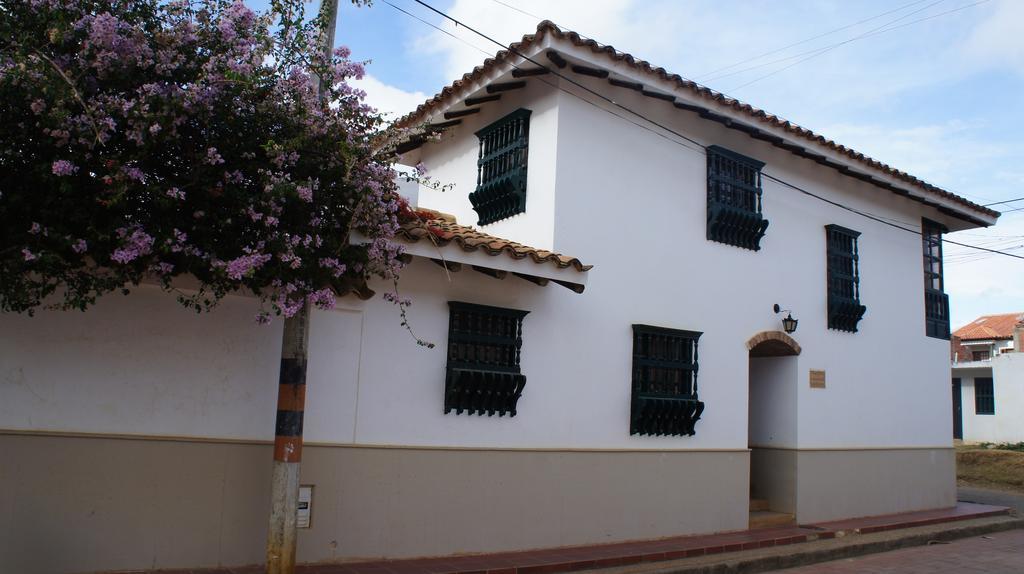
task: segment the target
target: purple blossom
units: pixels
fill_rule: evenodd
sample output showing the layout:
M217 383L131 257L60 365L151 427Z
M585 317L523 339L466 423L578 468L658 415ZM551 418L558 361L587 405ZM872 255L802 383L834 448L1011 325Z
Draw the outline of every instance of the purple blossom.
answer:
M247 214L253 222L257 222L261 220L264 216L263 214L256 211L251 207L253 206L248 206L246 212Z
M78 253L82 253L86 251L88 247L86 240L82 239L77 239L72 245L72 250Z
M67 176L72 175L78 171L78 167L68 160L58 160L53 162L52 167L52 174L59 176Z
M165 262L160 262L152 266L152 270L162 275L168 275L172 273L175 266L173 264Z
M185 200L186 196L185 192L176 187L173 187L167 190L166 195L171 198L181 200Z
M335 294L329 287L312 292L308 297L308 302L321 309L327 310L335 308L336 303Z
M296 191L299 197L305 202L310 203L313 201L313 191L311 187L301 185L296 187Z
M22 248L22 254L25 262L37 259L37 256L27 248Z
M340 277L346 271L346 265L340 262L335 258L331 257L329 258L321 258L319 262L321 267L331 271L334 277Z
M229 278L236 280L240 280L262 266L270 260L272 256L268 254L250 254L239 257L228 262L226 266L226 272Z
M211 165L216 165L225 163L225 161L214 146L207 149L206 155L205 162Z
M33 222L30 227L29 229L29 233L34 235L38 235L42 232L42 228L40 224L37 222Z
M122 245L112 253L111 259L119 263L126 264L140 257L150 253L154 241L153 237L147 234L139 227L135 227L130 232L125 228L119 228L117 231L122 240Z
M34 114L38 115L42 113L46 108L46 103L40 99L36 99L30 104L30 108Z
M145 183L146 176L144 172L137 167L133 166L129 166L122 170L126 177L130 179L141 183Z

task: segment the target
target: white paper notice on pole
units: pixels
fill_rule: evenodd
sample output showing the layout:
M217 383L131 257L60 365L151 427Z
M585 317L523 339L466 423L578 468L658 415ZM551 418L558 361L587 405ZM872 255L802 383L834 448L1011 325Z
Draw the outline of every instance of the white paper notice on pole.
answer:
M299 490L297 517L297 528L310 528L311 520L311 512L313 485L300 485Z

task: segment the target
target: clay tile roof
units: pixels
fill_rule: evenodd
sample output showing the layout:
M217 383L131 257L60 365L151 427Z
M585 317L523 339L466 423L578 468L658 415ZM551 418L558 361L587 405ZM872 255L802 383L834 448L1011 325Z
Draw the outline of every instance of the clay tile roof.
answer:
M593 53L604 55L613 62L622 62L634 69L655 78L673 83L677 87L700 99L726 106L763 124L777 128L846 156L866 166L988 216L998 216L999 212L977 204L835 142L798 125L675 74L670 74L663 68L653 66L648 62L591 39L581 37L578 33L561 29L553 22L545 20L539 23L535 33L524 35L521 41L510 45L508 50L501 50L492 58L487 58L483 63L419 106L412 112L397 120L394 125L399 128L410 128L426 121L433 115L463 98L462 89L480 80L497 67L511 61L516 53L523 53L549 35L555 39L568 41L577 47L589 48Z
M965 326L955 331L952 336L964 340L1010 339L1013 335L1014 327L1020 323L1024 323L1024 312L982 316Z
M419 209L418 213L427 217L419 221L409 221L402 224L396 234L396 238L412 243L422 240L432 241L441 248L453 243L467 252L481 251L492 256L504 255L516 260L530 259L535 264L550 264L561 269L572 268L579 272L586 272L594 266L582 264L579 259L545 250L535 248L484 233L474 228L458 224L452 216L431 210Z

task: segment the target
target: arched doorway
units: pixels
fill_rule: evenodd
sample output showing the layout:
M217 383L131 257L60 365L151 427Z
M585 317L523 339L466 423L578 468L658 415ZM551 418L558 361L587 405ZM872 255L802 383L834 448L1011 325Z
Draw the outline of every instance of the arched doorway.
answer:
M746 342L749 353L748 390L748 446L750 450L750 493L751 527L783 525L793 523L796 509L797 361L802 348L790 335L777 331L766 331L756 334Z

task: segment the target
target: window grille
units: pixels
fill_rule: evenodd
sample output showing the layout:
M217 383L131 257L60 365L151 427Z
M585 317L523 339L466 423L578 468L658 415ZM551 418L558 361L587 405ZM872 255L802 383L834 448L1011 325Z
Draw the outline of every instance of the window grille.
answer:
M449 302L450 318L444 405L445 415L451 412L484 415L515 416L517 403L527 379L520 373L520 360L522 340L522 320L529 312L460 302Z
M860 304L859 289L859 259L857 241L860 233L837 225L826 225L827 247L827 288L828 328L842 331L857 332L857 326L866 311L866 307Z
M694 428L704 409L704 403L698 400L697 385L699 332L670 329L643 325L633 325L633 348L632 399L630 425L630 434L691 436L695 434Z
M764 163L717 146L708 146L707 152L707 239L756 251L760 249L759 243L770 223L762 215L761 169Z
M977 378L974 380L975 394L975 406L976 414L981 415L994 415L994 391L992 378Z
M942 234L948 230L938 223L926 219L922 220L922 237L924 272L926 336L948 340L950 336L950 328L948 295L944 293L942 246Z
M530 110L520 109L476 132L479 142L477 187L469 197L474 210L478 215L478 225L486 225L526 211L527 171Z

